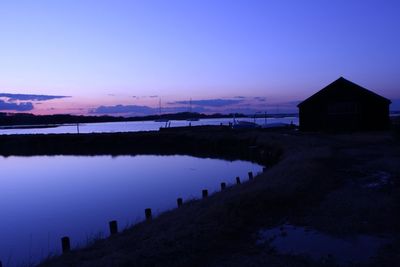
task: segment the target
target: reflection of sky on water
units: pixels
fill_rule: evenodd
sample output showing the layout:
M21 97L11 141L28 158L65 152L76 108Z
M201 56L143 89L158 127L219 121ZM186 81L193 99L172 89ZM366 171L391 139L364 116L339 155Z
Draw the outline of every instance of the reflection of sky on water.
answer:
M388 240L378 237L363 235L344 239L332 236L313 230L302 227L298 227L291 225L285 225L274 228L259 231L260 238L257 242L261 244L266 242L276 249L278 253L287 254L302 254L310 256L316 260L324 259L327 260L334 260L340 264L345 264L361 262L366 262L377 254L379 247L387 243Z
M0 210L1 214L0 227L0 260L6 265L9 257L14 263L27 262L29 258L36 260L46 257L49 252L60 252L60 236L70 235L73 246L86 244L86 237L92 237L100 231L108 235L107 223L111 220L118 220L120 228L144 218L144 208L151 207L155 213L175 207L177 198L182 196L185 200L192 197L200 197L202 189L218 190L221 182L234 183L235 176L247 177L247 171L260 171L261 167L252 163L240 161L231 162L214 159L203 159L186 156L120 156L116 157L106 156L87 157L65 156L46 157L41 155L33 157L16 157L0 158L1 171L0 182Z
M79 129L80 133L105 132L125 132L148 131L157 131L161 127L166 127L166 122L144 121L139 121L135 122L120 122L98 123L79 124ZM15 129L0 129L0 134L27 134L66 133L77 133L77 125L62 125L62 126L50 128ZM178 121L174 120L170 121L170 127L174 127L189 126L189 122L192 126L205 125L220 125L221 123L224 125L228 125L234 120L231 118L226 118L222 119L205 119L197 121L190 121L182 120ZM266 120L263 118L257 118L256 122L261 125L267 122L267 124L272 123L293 123L298 125L298 117L286 117L284 118L269 118ZM244 118L239 120L255 121L251 118Z

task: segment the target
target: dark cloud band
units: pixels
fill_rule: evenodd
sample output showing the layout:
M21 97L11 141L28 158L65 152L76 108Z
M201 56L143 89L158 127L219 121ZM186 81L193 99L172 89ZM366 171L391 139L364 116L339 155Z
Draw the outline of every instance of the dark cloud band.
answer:
M32 103L31 102L21 103L9 103L2 100L0 100L0 110L3 111L30 111L34 108Z
M0 93L0 99L1 97L6 98L8 98L9 101L45 101L55 99L67 98L71 96L63 96L49 95L45 95L25 94L18 94L4 93Z
M222 107L237 104L238 104L244 101L240 99L206 99L202 100L182 101L178 101L167 103L169 104L173 104L173 105L177 104L184 105L189 105L191 104L195 106L215 107Z
M148 106L130 105L116 105L114 106L100 106L90 111L91 114L97 114L101 115L110 114L122 114L143 115L152 115L159 114L159 108L153 108ZM162 113L168 113L187 112L189 111L187 106L179 106L175 107L170 107L162 108ZM191 110L193 112L206 112L207 110L202 107L196 107Z

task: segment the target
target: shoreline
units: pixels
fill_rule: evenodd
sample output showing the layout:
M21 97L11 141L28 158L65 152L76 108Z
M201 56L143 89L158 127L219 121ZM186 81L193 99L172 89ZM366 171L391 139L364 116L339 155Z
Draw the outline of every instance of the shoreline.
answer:
M248 115L236 113L237 114L212 114L208 115L200 113L195 113L187 112L168 114L131 117L117 117L105 115L103 116L92 116L60 114L50 115L39 115L20 113L11 114L6 116L0 112L0 123L2 126L35 125L56 125L84 123L98 123L121 122L144 122L161 120L164 122L165 120L170 121L189 121L193 120L222 119L245 118L249 118L253 119L255 115ZM283 113L281 114L268 114L266 118L298 117L298 113ZM257 114L256 118L263 118L266 116Z
M282 152L280 148L271 146L258 147L254 138L254 131L250 131L245 134L240 131L234 131L226 126L196 126L191 127L173 128L161 131L130 132L112 133L68 134L43 134L21 135L0 135L0 156L24 156L47 155L127 155L148 154L163 155L184 154L202 157L221 158L221 159L234 160L239 159L251 161L263 165L268 165L278 161ZM257 153L261 151L265 151L269 153Z
M283 266L336 266L329 262L312 259L299 255L278 253L268 244L259 247L255 242L257 230L287 223L308 227L339 237L346 237L364 234L394 236L390 247L385 247L370 264L390 266L398 261L400 239L396 213L400 199L399 170L394 159L400 158L399 139L389 132L342 134L314 134L289 131L274 132L260 131L234 131L219 127L204 127L197 129L181 129L156 132L74 135L49 135L0 137L0 155L32 155L34 150L44 155L93 155L100 153L155 154L183 153L189 155L248 160L268 166L268 170L248 182L230 187L225 190L211 195L207 199L184 201L183 207L162 213L150 222L142 222L109 238L96 241L90 246L48 259L38 266L159 266L162 262L162 266ZM390 173L391 183L373 190L364 186L378 170Z

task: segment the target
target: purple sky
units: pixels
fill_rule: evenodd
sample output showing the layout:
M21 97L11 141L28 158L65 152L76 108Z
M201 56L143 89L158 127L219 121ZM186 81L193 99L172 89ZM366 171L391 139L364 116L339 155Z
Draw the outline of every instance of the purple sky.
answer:
M115 115L122 114L137 115L158 112L160 98L164 112L189 111L188 100L192 98L192 110L207 112L295 111L294 104L342 76L393 100L400 99L400 15L400 1L336 1L197 0L183 1L87 0L1 0L0 5L0 111L21 111L41 114L50 113L99 114L105 112ZM50 97L45 98L29 97L31 94Z

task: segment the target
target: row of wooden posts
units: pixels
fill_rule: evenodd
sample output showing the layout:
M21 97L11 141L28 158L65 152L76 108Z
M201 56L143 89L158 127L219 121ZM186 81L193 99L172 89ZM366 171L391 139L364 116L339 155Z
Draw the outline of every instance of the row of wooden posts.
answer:
M70 239L68 236L61 237L62 252L65 253L69 252L71 250ZM110 235L114 235L118 233L118 225L116 220L114 220L109 222L109 225ZM152 217L152 212L151 208L146 208L145 211L145 215L146 221L151 221ZM203 199L208 197L208 191L209 190L206 189L202 190L202 197ZM181 198L177 198L177 205L179 209L183 204L183 199ZM226 189L226 183L222 182L220 185L222 191ZM252 172L248 172L248 176L249 180L253 180L253 174ZM241 184L241 182L240 177L236 177L236 184ZM263 172L265 172L267 168L263 167ZM1 264L1 260L0 263L0 267L2 267Z

